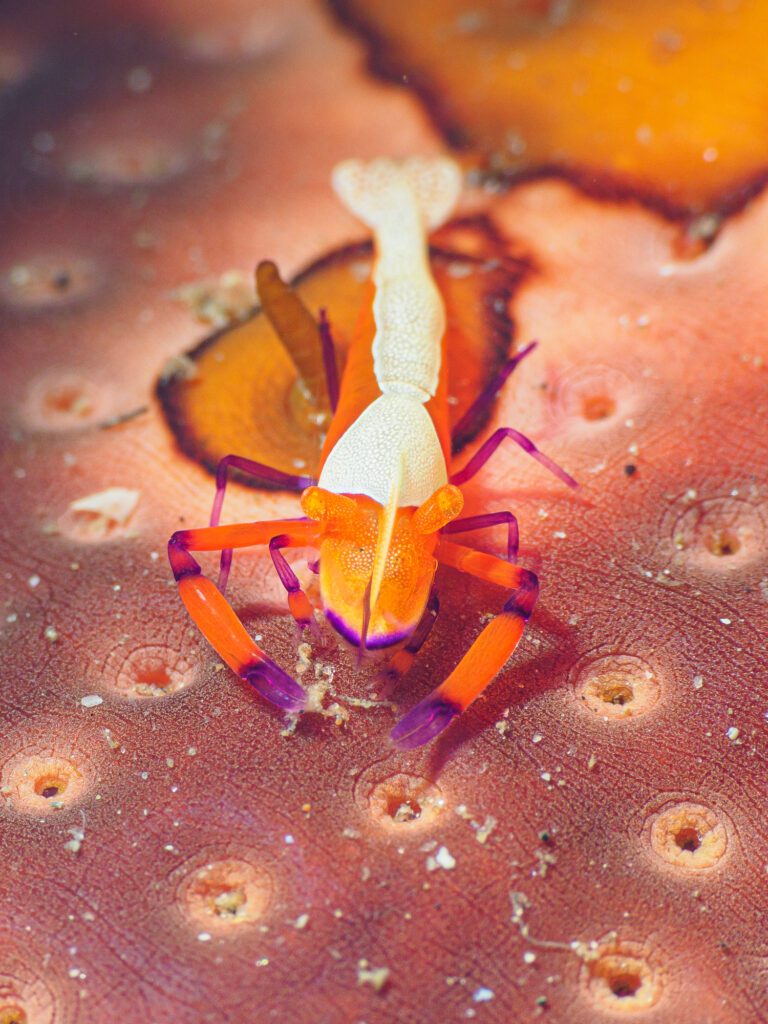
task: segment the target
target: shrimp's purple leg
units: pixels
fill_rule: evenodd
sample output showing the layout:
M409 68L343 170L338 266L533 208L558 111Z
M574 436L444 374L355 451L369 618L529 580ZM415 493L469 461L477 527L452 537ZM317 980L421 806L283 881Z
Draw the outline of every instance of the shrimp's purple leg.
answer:
M534 443L524 435L511 427L503 427L498 429L491 435L463 468L451 476L450 483L457 485L462 485L474 476L488 461L505 438L509 438L567 485L576 489L579 485L575 479L536 447Z
M228 480L228 471L230 467L279 487L296 491L303 490L315 482L313 477L288 474L245 457L230 454L223 457L218 463L216 475L216 491L209 522L211 528L219 525L225 497ZM221 553L218 589L225 594L233 553L232 549L225 549Z
M519 528L517 518L510 511L499 511L499 512L476 515L455 520L443 526L440 532L444 534L458 533L484 529L501 524L507 524L507 560L512 563L516 562L519 546Z
M335 350L330 324L325 309L320 309L319 329L329 402L332 413L336 412L339 395L339 384Z
M269 542L269 550L276 570L282 584L287 591L289 608L300 630L304 627L311 627L315 636L319 636L319 630L309 601L305 593L301 588L298 578L280 550L284 547L295 546L289 534L281 534L271 538Z
M505 363L493 379L479 395L457 423L453 427L451 433L453 439L459 437L469 429L477 416L485 411L494 400L503 387L509 377L522 360L537 347L538 341L532 341Z

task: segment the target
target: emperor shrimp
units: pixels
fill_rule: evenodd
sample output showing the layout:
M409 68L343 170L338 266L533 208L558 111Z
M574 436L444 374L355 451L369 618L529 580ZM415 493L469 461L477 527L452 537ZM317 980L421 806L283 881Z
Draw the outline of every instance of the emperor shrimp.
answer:
M481 694L514 652L537 601L540 586L534 572L517 565L518 521L510 510L463 517L463 486L478 472L505 439L513 441L571 488L577 483L522 434L510 427L498 428L460 470L452 466L447 376L444 305L430 270L427 236L450 217L461 192L461 172L452 159L440 157L344 162L333 171L333 185L340 200L374 233L373 310L375 339L362 332L352 340L339 388L334 378L335 365L328 323L321 322L319 334L328 370L327 393L334 411L321 452L319 478L293 476L237 455L226 455L218 465L216 494L209 527L175 532L168 543L169 558L183 603L203 635L232 670L275 706L293 714L305 708L306 692L256 644L224 595L234 549L266 544L287 595L289 608L299 626L314 625L314 610L282 551L292 548L317 548L322 606L327 619L348 642L362 649L375 650L400 645L392 663L398 675L407 670L428 636L437 614L436 569L440 564L498 586L507 593L501 610L485 627L447 678L395 725L390 739L401 750L421 746L438 735ZM301 491L302 518L219 526L230 468ZM502 525L507 527L507 558L494 556L449 540L450 535ZM508 361L463 417L463 423L492 399L516 365L534 349L532 342ZM218 585L203 575L192 551L222 551Z

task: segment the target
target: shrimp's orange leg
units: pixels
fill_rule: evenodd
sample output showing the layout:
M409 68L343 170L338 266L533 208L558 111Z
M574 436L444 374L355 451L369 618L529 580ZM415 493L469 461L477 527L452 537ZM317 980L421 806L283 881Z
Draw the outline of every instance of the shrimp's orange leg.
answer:
M265 522L179 531L171 537L168 547L169 560L183 601L191 617L213 648L234 672L258 691L267 700L286 711L297 712L304 707L306 699L303 689L265 654L250 636L228 601L211 580L204 576L191 551L231 549L268 543L276 536L280 536L280 547L316 545L319 535L318 524L303 519Z
M521 637L525 624L532 613L538 595L539 585L535 574L500 558L470 549L441 539L436 552L437 561L513 591L500 612L484 629L447 679L399 721L390 734L393 743L402 750L422 745L435 737L459 714L467 708L494 678L514 651Z
M387 683L384 692L389 692L389 688L408 672L412 666L416 656L429 636L439 613L439 599L434 589L430 595L422 617L413 633L407 641L391 658L384 673Z

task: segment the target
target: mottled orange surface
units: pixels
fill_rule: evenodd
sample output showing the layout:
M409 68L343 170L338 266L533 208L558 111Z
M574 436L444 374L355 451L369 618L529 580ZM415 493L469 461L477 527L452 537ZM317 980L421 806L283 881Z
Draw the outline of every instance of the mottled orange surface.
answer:
M424 0L407 8L387 0L331 0L343 20L359 28L369 41L372 66L394 80L414 87L426 97L428 106L451 142L480 156L488 169L501 176L550 171L578 174L583 186L600 191L641 194L668 209L686 212L741 205L766 175L764 128L768 111L765 50L768 10L760 0L641 0L481 0L470 5L461 0Z
M0 46L4 93L2 309L2 692L0 696L0 1020L5 1024L237 1024L292 1020L316 1024L549 1021L559 1024L750 1024L767 1020L765 984L768 838L765 821L768 589L766 298L768 200L762 195L726 223L706 253L681 259L678 228L644 208L591 200L567 183L537 182L474 200L531 270L510 303L518 338L542 341L502 395L493 420L524 429L583 482L574 496L518 451L502 451L468 490L469 512L512 507L522 519L522 562L542 577L542 598L516 658L472 710L430 749L395 755L385 744L394 711L362 705L376 676L325 629L323 645L301 651L267 558L237 553L229 592L267 652L309 685L324 712L305 715L294 731L219 664L188 622L165 565L164 543L174 528L205 523L212 499L210 475L177 449L153 393L162 366L209 331L172 292L272 256L287 275L362 235L331 196L327 173L341 156L435 150L439 143L412 95L365 78L363 52L316 7L294 0L276 5L101 4L92 14L11 6ZM444 573L441 614L431 641L394 696L404 710L445 676L503 598L498 592ZM233 487L225 512L230 520L298 514L296 497ZM112 487L114 520L70 505ZM102 424L146 405L147 411L117 426ZM503 538L472 541L496 551Z

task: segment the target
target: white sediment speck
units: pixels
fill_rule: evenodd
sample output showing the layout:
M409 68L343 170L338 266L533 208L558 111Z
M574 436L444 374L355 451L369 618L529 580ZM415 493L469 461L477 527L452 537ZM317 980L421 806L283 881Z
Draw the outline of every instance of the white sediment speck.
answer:
M103 704L103 698L96 694L89 694L82 697L80 701L81 705L86 708L91 708Z

